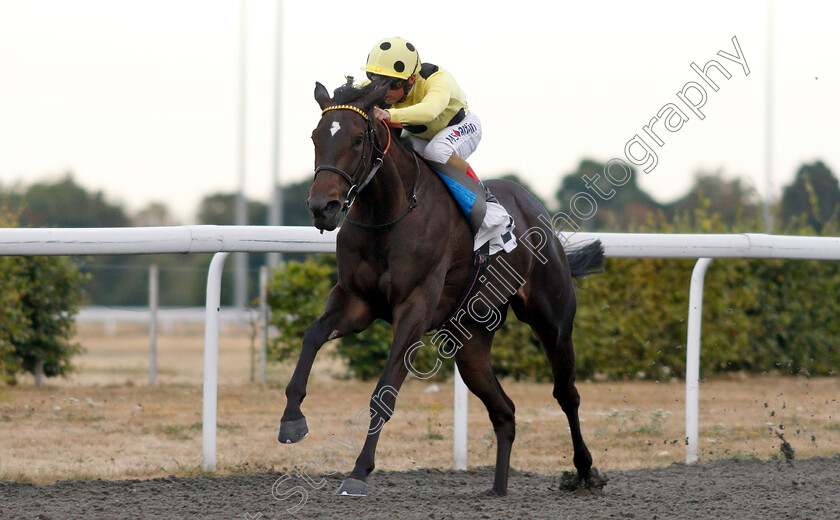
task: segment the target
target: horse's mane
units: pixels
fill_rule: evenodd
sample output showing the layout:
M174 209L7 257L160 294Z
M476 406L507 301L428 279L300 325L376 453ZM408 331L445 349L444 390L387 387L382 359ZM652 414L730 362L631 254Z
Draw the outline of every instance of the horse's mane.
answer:
M383 83L389 81L388 79L381 80L377 79L363 86L358 88L353 85L353 77L348 76L345 84L335 89L333 95L333 101L336 105L343 104L348 104L360 99ZM413 147L409 141L404 138L400 138L398 129L391 129L392 135L408 150L413 151Z
M333 101L336 104L348 104L360 99L383 83L389 80L375 80L367 84L360 88L355 87L353 84L353 77L348 75L347 80L348 82L334 90Z

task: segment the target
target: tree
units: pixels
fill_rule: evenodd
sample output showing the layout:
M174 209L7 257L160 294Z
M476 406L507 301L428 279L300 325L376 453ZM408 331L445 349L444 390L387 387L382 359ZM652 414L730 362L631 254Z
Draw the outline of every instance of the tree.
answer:
M210 225L235 225L236 206L238 194L234 193L216 193L204 197L199 205L198 219L201 224ZM258 286L258 272L260 267L266 263L266 255L261 253L243 253L247 255L248 269L248 294L255 294ZM256 201L246 201L249 225L265 225L267 222L268 208L266 204ZM233 292L224 290L222 294L222 303L229 306L233 303ZM233 262L229 262L225 268L225 276L229 276L234 268ZM223 283L223 288L230 285Z
M826 223L834 216L838 214L838 205L840 205L840 187L838 187L838 181L831 170L821 160L811 164L805 164L797 171L794 182L783 190L781 205L781 218L784 224L797 217L805 216L809 225L820 233Z
M130 225L130 221L121 205L109 203L102 192L90 192L75 182L72 173L68 173L56 182L39 182L24 188L18 188L5 196L8 204L19 217L20 225L36 227L124 227ZM87 257L84 264L86 270L95 272L96 276L90 277L85 287L88 296L98 304L113 305L140 302L145 302L146 284L126 284L126 267L134 261L129 257Z
M236 206L238 194L234 193L217 193L211 195L205 196L200 203L198 214L198 219L201 224L214 225L236 225ZM263 225L267 223L268 208L266 204L256 201L246 201L248 225Z
M268 304L271 309L271 325L277 329L278 333L269 346L269 353L273 359L284 360L292 358L299 350L305 329L323 313L326 298L337 280L335 260L327 255L314 255L309 262L289 261L283 262L273 268L267 288L267 296Z
M14 383L14 376L21 371L21 363L16 354L16 348L13 342L13 337L19 337L24 333L19 291L15 290L18 270L20 266L19 257L0 256L0 270L3 274L0 278L0 379L9 383ZM4 227L8 224L3 222Z
M306 202L309 196L309 192L312 181L308 179L297 183L288 185L283 188L283 225L296 226L311 226L312 224L309 211Z
M82 283L85 277L69 257L0 257L0 267L4 275L0 279L0 355L0 375L7 383L14 384L18 373L27 372L51 377L68 374L72 369L71 358L81 352L81 347L71 341L74 333L74 317L83 302ZM0 226L16 226L15 217L4 209L0 209Z
M511 172L503 175L498 178L510 181L520 185L538 201L543 207L547 207L544 199L537 195L528 183L519 177L516 173Z
M715 172L698 172L695 176L695 181L694 185L685 196L666 206L666 213L672 218L676 215L692 215L697 209L708 209L717 214L725 225L732 226L741 220L754 221L759 215L758 197L755 189L745 184L744 179L736 178L730 181L724 181L722 173L719 169Z
M35 227L121 227L128 226L130 222L122 207L108 202L101 191L90 193L75 182L71 173L67 173L63 178L54 183L37 183L30 186L20 199L21 207L20 224Z
M11 336L22 371L36 374L41 368L45 377L65 376L72 370L71 358L82 352L81 345L71 342L75 332L74 317L82 305L83 297L81 285L85 278L68 257L46 257L23 257L18 273L20 297L24 326L19 334Z
M630 166L629 179L622 185L618 186L611 183L604 175L605 164L589 159L583 159L575 172L565 175L556 194L556 199L559 204L560 211L571 215L576 224L583 229L595 231L625 231L630 227L643 224L651 213L663 207L638 186L636 170ZM572 208L573 199L578 200L579 207Z
M133 226L152 227L177 225L170 213L168 208L165 204L157 202L151 202L137 213L131 220Z

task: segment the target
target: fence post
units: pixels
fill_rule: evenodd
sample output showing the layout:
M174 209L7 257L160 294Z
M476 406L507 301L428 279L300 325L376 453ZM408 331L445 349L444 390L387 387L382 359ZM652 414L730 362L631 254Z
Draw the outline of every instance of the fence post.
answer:
M44 373L44 363L42 359L36 360L34 369L35 385L36 387L40 387L43 385Z
M269 270L268 266L261 266L260 271L260 300L261 336L259 362L259 381L264 384L267 380L266 368L267 360L268 326L269 328L269 311L267 301L267 287L269 275Z
M467 470L468 441L468 390L459 372L457 365L455 365L454 386L454 412L453 445L454 469L459 470Z
M209 268L206 293L206 310L204 364L202 442L202 470L213 473L216 469L217 392L218 374L218 355L221 282L225 261L231 253L221 252L214 255Z
M691 277L688 316L688 325L686 349L686 400L685 404L686 438L686 463L692 463L698 461L699 415L700 347L704 277L712 258L700 258L695 265Z
M159 290L159 265L152 263L149 269L149 308L150 312L149 331L149 382L150 386L156 386L157 366L157 327Z

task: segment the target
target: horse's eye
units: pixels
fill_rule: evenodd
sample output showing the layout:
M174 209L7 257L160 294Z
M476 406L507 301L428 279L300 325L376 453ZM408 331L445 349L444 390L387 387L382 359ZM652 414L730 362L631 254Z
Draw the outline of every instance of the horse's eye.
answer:
M356 146L360 146L363 142L363 136L360 135L355 138L354 145Z

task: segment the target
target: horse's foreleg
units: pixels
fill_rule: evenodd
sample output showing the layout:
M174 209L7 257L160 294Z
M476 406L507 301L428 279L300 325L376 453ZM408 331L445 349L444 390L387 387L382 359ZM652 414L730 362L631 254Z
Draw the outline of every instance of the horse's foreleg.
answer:
M416 311L410 314L412 306L404 306L401 314L395 312L394 337L387 363L370 401L369 413L371 417L365 442L362 450L349 477L344 480L337 493L341 495L366 496L368 489L366 482L367 477L375 468L375 453L380 433L385 424L393 415L397 400L404 401L398 394L408 372L404 357L410 346L420 340L425 329L425 321L417 316L425 314L416 306Z
M293 443L302 440L308 433L305 417L301 411L300 406L306 395L306 388L314 360L318 352L325 342L351 333L362 331L371 323L373 318L369 306L361 300L349 294L339 286L335 286L329 296L324 314L306 329L299 358L292 377L286 389L287 404L281 420L281 426L278 439L281 443Z

